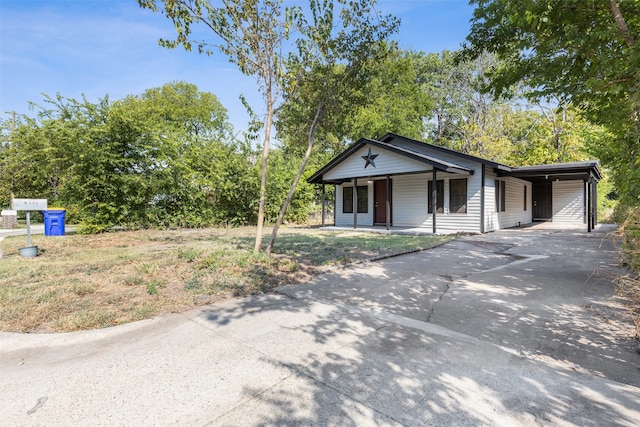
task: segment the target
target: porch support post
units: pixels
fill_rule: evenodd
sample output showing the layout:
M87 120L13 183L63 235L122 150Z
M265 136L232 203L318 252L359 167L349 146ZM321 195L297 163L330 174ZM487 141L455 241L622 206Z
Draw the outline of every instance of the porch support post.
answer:
M322 221L321 223L322 227L325 227L325 217L326 199L325 184L323 180L322 185Z
M391 193L390 188L390 177L388 174L386 177L386 207L385 205L386 213L386 230L390 230L391 221L390 217L391 213L390 202L390 197Z
M353 223L353 228L356 229L357 227L357 202L358 204L357 195L357 178L353 178L353 216L354 214Z
M588 188L587 193L588 193L587 214L587 231L591 233L592 227L592 205L591 201L592 195L592 185L591 178L589 178L588 184Z
M431 193L433 210L432 215L432 230L433 234L436 234L436 222L437 200L437 188L436 169L437 168L433 167L432 172L432 195Z
M587 222L588 217L587 213L588 199L588 180L585 179L583 182L583 223L586 224Z
M485 234L485 165L484 162L481 166L481 198L480 202L481 206L480 227L480 232Z

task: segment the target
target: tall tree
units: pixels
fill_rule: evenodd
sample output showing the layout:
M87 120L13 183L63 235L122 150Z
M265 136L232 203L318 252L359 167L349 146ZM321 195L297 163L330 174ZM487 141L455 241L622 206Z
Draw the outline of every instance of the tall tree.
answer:
M397 30L399 22L391 16L382 16L374 10L375 0L348 1L344 0L310 0L310 18L301 13L296 14L295 27L302 36L296 41L297 51L288 55L287 72L283 81L285 92L285 106L289 107L289 121L283 120L279 129L287 135L290 142L299 142L306 147L302 160L278 215L266 249L266 254L272 251L279 229L312 153L320 126L336 126L336 121L344 118L349 110L353 110L366 99L361 92L371 74L371 65L383 61L389 51L389 44L384 42Z
M427 123L434 108L434 97L431 91L423 90L424 78L422 71L423 54L410 51L403 51L391 45L388 57L370 62L367 66L368 75L357 88L360 96L358 103L353 103L348 109L341 132L345 136L357 138L363 136L375 138L391 131L414 139L423 139L427 132Z
M640 2L636 0L543 0L539 1L471 0L477 5L464 52L473 57L488 51L496 54L506 62L492 73L492 91L501 93L515 83L524 81L532 88L531 95L541 99L548 96L557 96L576 105L585 112L590 120L606 126L613 137L611 141L600 147L598 152L605 164L611 166L615 181L625 203L640 206Z
M319 84L326 90L315 92L315 98L310 100L309 125L306 131L308 150L278 218L267 249L270 253L279 226L311 152L317 128L339 87L347 88L344 76L357 74L354 68L336 78L334 66L348 61L360 63L367 53L373 54L380 45L376 41L385 39L397 29L397 21L380 15L374 9L375 0L310 0L308 7L297 6L283 7L283 0L219 0L217 7L212 0L137 0L141 6L156 11L160 10L157 4L163 2L162 13L173 21L177 34L176 39L159 41L164 46L172 48L180 45L190 51L195 44L201 53L211 54L216 51L223 53L244 73L256 77L265 105L264 135L259 210L254 252L259 251L261 246L270 138L274 116L280 106L279 99L285 89L288 100L295 97L298 90L310 76L321 76ZM214 36L214 41L192 40L192 31L196 25L202 25ZM295 34L295 40L289 40L290 34Z
M173 40L160 39L160 45L170 48L181 46L191 52L193 45L197 46L199 52L209 55L219 52L227 56L230 62L234 63L242 73L256 77L259 90L263 97L266 117L264 123L264 137L262 149L260 194L254 252L260 251L264 218L265 195L267 186L267 168L273 120L281 90L280 77L283 72L283 42L289 38L291 22L283 7L283 0L220 0L217 7L212 0L137 0L141 7L161 12L173 22L177 35ZM195 40L191 37L196 26L204 26L213 36L213 40Z

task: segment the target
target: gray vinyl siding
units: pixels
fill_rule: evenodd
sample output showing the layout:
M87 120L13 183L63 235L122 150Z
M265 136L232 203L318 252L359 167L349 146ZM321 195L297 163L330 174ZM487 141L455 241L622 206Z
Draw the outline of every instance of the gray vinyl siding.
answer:
M423 171L430 170L430 166L426 164L389 151L368 145L367 144L324 175L324 180L362 178L366 177L389 175ZM375 168L371 164L365 169L365 160L361 157L367 154L370 147L373 154L379 155L375 159Z
M562 223L582 223L584 220L584 189L585 183L581 180L572 180L570 181L558 181L552 183L552 192L553 222Z
M448 175L448 179L445 180L445 197L444 201L445 205L445 214L436 215L436 224L438 233L455 233L459 231L464 232L480 232L481 198L481 174L478 173L470 176L456 175ZM449 179L467 178L467 213L463 214L453 213L449 213ZM431 227L431 220L428 220L428 226Z
M530 182L515 178L508 177L504 178L498 178L494 172L486 172L485 197L485 231L494 231L506 228L514 227L520 225L528 224L532 222L532 185ZM506 184L506 204L504 212L497 211L495 202L496 178ZM527 210L524 209L524 189L526 185L527 191Z
M420 174L416 175L394 176L393 183L392 215L393 221L393 225L397 226L414 227L418 227L423 225L431 215L427 213L428 207L428 193L427 174Z
M421 151L436 158L468 168L474 171L474 175L458 175L438 172L437 179L445 179L444 214L436 214L436 233L480 232L481 198L481 164L476 162L453 155L424 147ZM423 227L432 230L432 214L424 214L427 210L427 181L432 180L431 172L421 175L417 175L413 177L395 177L393 184L393 211L394 225L401 225L398 218L404 218L406 226ZM467 178L467 214L457 214L449 213L449 179ZM414 183L403 195L404 205L398 201L398 193L404 178ZM424 186L416 185L418 179L424 179ZM415 146L407 145L407 149L415 149ZM420 225L416 223L421 220Z
M485 175L485 232L500 230L499 218L495 208L495 189L496 191L495 182L497 176L493 171L489 171L489 168L486 168Z
M528 224L532 222L532 211L531 196L532 186L529 182L514 178L507 178L503 181L506 183L506 208L505 212L499 212L498 219L500 229L518 226L518 224ZM527 209L524 211L524 191L525 185L527 188ZM491 203L495 205L493 198Z
M472 232L480 232L480 175L460 175L444 173L438 173L436 179L444 181L444 213L436 213L436 232L444 234L456 233L461 231ZM428 183L432 178L432 173L393 177L393 226L420 227L432 230L432 214L428 213ZM450 191L449 183L451 179L460 179L467 178L467 214L450 213L449 199Z

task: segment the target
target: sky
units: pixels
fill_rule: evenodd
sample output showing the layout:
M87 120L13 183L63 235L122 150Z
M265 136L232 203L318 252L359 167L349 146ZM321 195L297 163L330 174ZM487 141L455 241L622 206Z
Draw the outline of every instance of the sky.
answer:
M29 107L30 102L43 105L44 94L55 97L57 93L65 97L79 99L84 95L91 103L108 95L110 100L115 100L175 81L184 81L195 84L200 90L214 93L226 109L236 131L247 128L248 115L239 98L241 94L245 95L256 113L261 112L261 99L254 79L243 75L222 55L207 56L181 49L166 49L158 45L158 38L174 39L175 33L172 22L159 13L140 8L136 0L0 0L0 119L9 120L14 112L34 117L36 111ZM378 10L398 16L402 23L396 38L401 48L427 52L459 49L469 30L473 9L466 0L378 0Z

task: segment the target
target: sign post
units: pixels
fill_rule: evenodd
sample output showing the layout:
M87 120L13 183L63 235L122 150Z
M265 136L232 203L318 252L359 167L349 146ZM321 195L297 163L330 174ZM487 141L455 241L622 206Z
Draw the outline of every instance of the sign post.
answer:
M20 210L26 211L27 235L27 247L20 249L21 254L26 257L37 256L37 247L31 247L31 234L30 215L30 211L43 210L47 210L47 199L12 199L12 209L17 211Z

